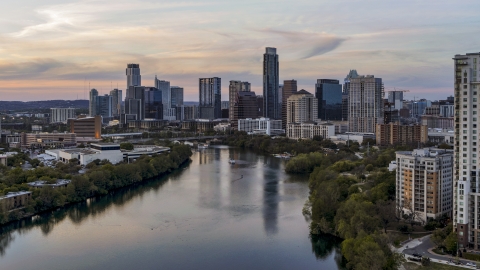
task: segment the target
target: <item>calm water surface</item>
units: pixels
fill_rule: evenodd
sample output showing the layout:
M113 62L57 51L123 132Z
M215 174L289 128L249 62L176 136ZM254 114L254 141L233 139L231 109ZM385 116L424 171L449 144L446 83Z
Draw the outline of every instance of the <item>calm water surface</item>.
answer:
M106 196L43 215L32 221L23 221L3 229L0 239L0 269L338 269L339 256L334 242L323 239L312 241L308 235L308 223L300 212L308 195L308 186L305 178L293 177L285 174L283 160L233 148L215 147L194 153L191 164L171 175L142 185L120 190ZM229 157L238 161L234 166L228 163Z

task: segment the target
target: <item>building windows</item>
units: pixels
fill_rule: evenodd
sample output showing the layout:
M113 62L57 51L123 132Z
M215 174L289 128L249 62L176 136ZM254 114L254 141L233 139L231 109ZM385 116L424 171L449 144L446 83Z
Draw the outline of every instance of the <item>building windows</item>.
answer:
M467 111L463 111L463 115L467 115Z

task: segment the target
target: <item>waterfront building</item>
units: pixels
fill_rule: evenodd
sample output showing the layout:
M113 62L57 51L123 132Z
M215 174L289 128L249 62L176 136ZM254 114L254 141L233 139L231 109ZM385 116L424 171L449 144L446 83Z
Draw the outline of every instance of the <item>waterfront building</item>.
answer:
M302 89L303 90L293 93L287 100L287 126L291 123L301 123L313 121L314 122L318 122L318 102L314 95Z
M127 64L126 74L127 78L127 83L126 87L127 89L131 86L141 86L141 80L140 69L139 64Z
M50 111L50 122L53 123L66 123L67 121L67 119L76 118L75 108L51 108Z
M306 122L302 123L289 123L287 126L287 131L286 133L288 138L293 139L312 139L316 136L320 136L324 139L329 139L335 135L335 125L330 123L324 123L320 124L316 122Z
M342 117L342 85L340 85L339 80L325 79L318 79L315 85L315 96L318 101L318 119L325 121L339 121L343 120Z
M256 118L258 109L257 104L257 100L255 92L240 91L236 93L236 97L233 104L233 118L230 119L231 125L236 130L238 123L238 119L252 118Z
M396 174L396 208L402 211L404 215L413 215L413 219L424 224L430 219L435 219L444 215L451 216L453 208L453 150L423 148L410 151L402 151L396 152L396 163L397 167Z
M221 78L215 77L211 78L199 78L199 117L202 119L214 119L221 118Z
M382 124L384 115L383 114L384 110L383 93L383 84L381 78L376 78L372 75L367 75L365 76L360 76L350 79L348 94L349 94L349 114L348 118L349 124L349 131L352 132L375 133L376 124Z
M279 108L279 90L279 57L276 52L276 48L266 47L266 52L263 56L263 116L267 118L276 119L281 119L281 108Z
M262 118L252 119L248 118L246 119L238 119L238 130L247 132L248 134L265 135L280 135L286 132L282 129L282 120L277 120L266 118Z
M32 199L32 192L30 191L20 191L18 192L9 192L5 195L4 196L0 196L0 212L13 210L15 209L24 207L28 205L29 201L33 200Z
M80 165L86 165L93 161L97 159L103 160L105 159L112 163L112 164L116 164L123 161L123 154L120 149L120 144L104 143L91 143L89 148L84 148L64 149L59 152L59 160L66 163L73 159L78 159Z

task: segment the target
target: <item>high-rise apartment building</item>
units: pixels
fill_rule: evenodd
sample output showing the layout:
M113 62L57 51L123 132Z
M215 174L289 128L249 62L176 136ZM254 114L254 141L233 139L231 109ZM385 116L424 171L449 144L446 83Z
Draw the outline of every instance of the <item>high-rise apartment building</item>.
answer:
M257 113L258 109L257 100L255 92L245 91L240 91L236 93L236 98L235 98L232 110L233 110L233 119L231 119L231 126L236 130L238 126L238 119L254 118L253 119L257 117Z
M127 88L129 88L131 86L141 86L141 78L139 64L127 64L126 74L127 78Z
M293 94L297 92L297 81L292 79L293 80L284 80L284 82L282 92L282 107L281 105L282 111L282 115L281 113L282 119L282 128L286 130L287 118L287 101L289 97Z
M394 123L393 122L386 124L376 124L376 144L379 145L423 145L428 142L428 127L425 125L402 125L398 122Z
M161 91L162 95L163 117L164 120L167 120L172 121L176 119L176 112L174 108L172 108L171 100L172 100L171 96L170 83L169 81L161 80L159 80L155 75L155 87Z
M315 96L318 101L318 118L325 121L326 120L340 121L344 119L342 119L342 85L340 85L339 80L325 79L318 79L315 85Z
M51 120L49 121L52 123L57 123L61 122L66 123L68 119L76 118L75 109L73 108L51 108L50 111L51 111L50 116Z
M479 142L479 113L478 102L480 89L478 85L480 78L479 66L480 64L480 53L468 53L464 55L455 55L454 59L454 86L455 108L454 125L455 123L455 140L454 149L455 153L454 202L454 215L453 224L458 236L458 240L459 248L466 248L470 247L476 250L480 249L480 161L479 157L480 153Z
M126 93L125 104L125 114L131 115L135 115L136 120L144 120L145 118L145 87L141 86L131 86L127 89Z
M350 81L352 78L356 78L359 76L356 70L350 70L349 75L348 73L346 77L344 80L342 96L342 119L346 121L348 120L348 98L350 86Z
M199 117L202 119L216 119L221 118L221 78L215 77L211 78L199 78Z
M279 57L276 52L276 48L267 47L264 55L263 64L263 110L264 116L273 119L281 119L281 108L279 108L279 67Z
M89 93L89 116L93 116L92 117L97 115L97 103L98 91L95 89L91 89Z
M302 89L302 90L292 94L287 100L287 124L292 123L317 122L318 120L318 102L314 95Z
M251 85L249 82L245 82L232 80L229 85L229 119L232 123L233 126L235 124L231 121L236 121L234 115L234 111L235 101L237 97L237 93L240 92L250 92L251 90ZM256 118L258 116L256 116L252 118Z
M349 90L349 108L348 106L349 114L348 118L349 124L349 132L375 133L376 124L383 124L383 118L384 107L383 96L383 84L381 78L376 78L372 75L367 75L350 79Z
M396 162L397 166L396 175L396 208L401 210L403 214L412 215L416 221L425 222L430 218L435 219L440 217L445 214L451 216L453 205L453 152L450 150L424 148L426 149L416 149L412 151L404 151L396 152Z
M123 98L122 94L122 90L116 89L114 89L110 91L110 95L112 96L112 112L113 116L120 116L122 113L123 112L122 107L122 102Z
M184 101L184 89L181 87L176 86L172 86L170 87L171 93L171 104L172 108L176 108L178 106L182 106Z

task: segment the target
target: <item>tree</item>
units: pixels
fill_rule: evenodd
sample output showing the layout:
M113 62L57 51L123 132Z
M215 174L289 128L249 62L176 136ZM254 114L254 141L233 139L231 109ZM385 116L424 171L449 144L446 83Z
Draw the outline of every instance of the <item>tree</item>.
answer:
M395 219L395 202L391 201L388 201L380 200L376 202L377 212L378 210L378 216L379 216L385 233L387 233L387 229L388 225L391 221Z
M132 150L134 149L134 145L132 143L126 142L124 142L120 144L120 148L123 149L128 150Z
M376 243L372 236L368 236L364 234L354 238L350 238L345 240L342 244L342 253L347 260L347 268L351 269L362 270L379 270L384 268L387 263L387 259L384 252L381 248L378 243Z
M453 254L456 253L457 247L457 236L455 232L451 231L449 235L446 238L444 242L445 244L446 249Z

